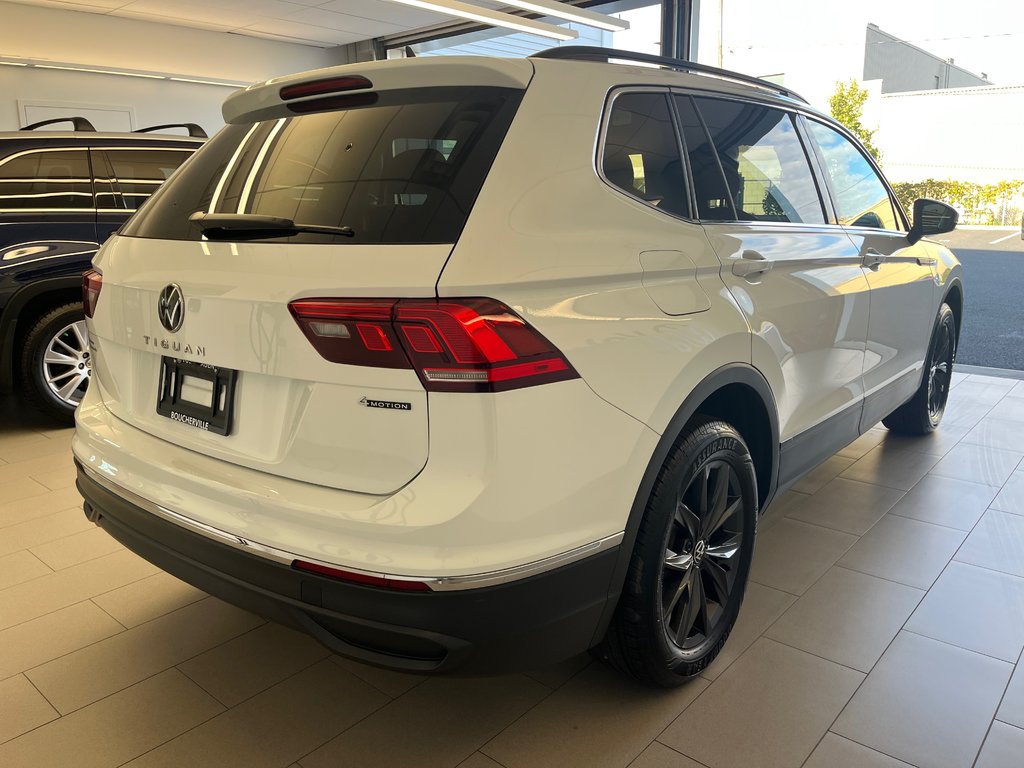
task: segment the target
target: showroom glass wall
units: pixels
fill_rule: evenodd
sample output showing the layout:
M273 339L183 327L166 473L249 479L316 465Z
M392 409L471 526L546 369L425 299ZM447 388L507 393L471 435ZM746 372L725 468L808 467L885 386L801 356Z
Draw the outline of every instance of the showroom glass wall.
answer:
M403 43L388 49L388 58L400 57L406 54L406 46L416 56L449 55L476 55L514 57L525 57L545 49L562 45L584 45L615 48L658 55L661 51L661 32L662 4L648 0L620 0L616 2L587 7L591 10L628 21L631 27L627 30L611 32L551 17L537 20L576 31L580 37L569 41L561 42L539 36L494 28L473 31L457 35L425 40L408 44Z

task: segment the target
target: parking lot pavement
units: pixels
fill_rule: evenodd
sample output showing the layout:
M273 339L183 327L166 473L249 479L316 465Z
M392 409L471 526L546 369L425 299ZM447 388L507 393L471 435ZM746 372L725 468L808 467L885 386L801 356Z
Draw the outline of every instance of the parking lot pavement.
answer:
M1019 229L962 229L936 239L954 251L964 266L965 312L957 363L1017 370L1024 370L1024 260L1024 244Z

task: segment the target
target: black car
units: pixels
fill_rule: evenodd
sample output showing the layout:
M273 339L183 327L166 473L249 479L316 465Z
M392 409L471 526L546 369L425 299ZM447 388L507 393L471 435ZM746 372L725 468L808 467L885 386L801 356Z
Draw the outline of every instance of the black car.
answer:
M85 391L91 371L86 327L82 312L82 277L97 249L173 171L201 145L206 135L197 124L157 125L131 133L100 133L83 117L39 122L14 132L0 132L0 393L15 391L46 412L69 419ZM71 121L74 132L34 131L41 126ZM155 133L183 127L189 136Z

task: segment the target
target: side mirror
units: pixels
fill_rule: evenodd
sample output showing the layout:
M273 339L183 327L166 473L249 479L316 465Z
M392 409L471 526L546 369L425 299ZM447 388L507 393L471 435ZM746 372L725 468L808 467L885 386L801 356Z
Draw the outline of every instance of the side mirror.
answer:
M945 233L953 231L958 221L959 215L955 209L948 205L939 201L928 199L916 199L913 205L913 225L908 234L908 242L913 245L923 237Z

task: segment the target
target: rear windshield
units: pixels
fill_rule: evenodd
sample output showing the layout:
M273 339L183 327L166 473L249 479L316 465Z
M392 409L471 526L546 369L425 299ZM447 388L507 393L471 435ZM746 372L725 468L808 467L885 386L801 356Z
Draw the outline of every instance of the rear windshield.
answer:
M178 174L161 187L120 233L130 237L199 241L203 234L188 218L195 212L264 214L292 219L295 223L353 228L355 237L303 233L270 241L373 244L454 243L458 238L523 94L521 90L490 87L443 87L381 92L372 105L225 127L187 162Z

